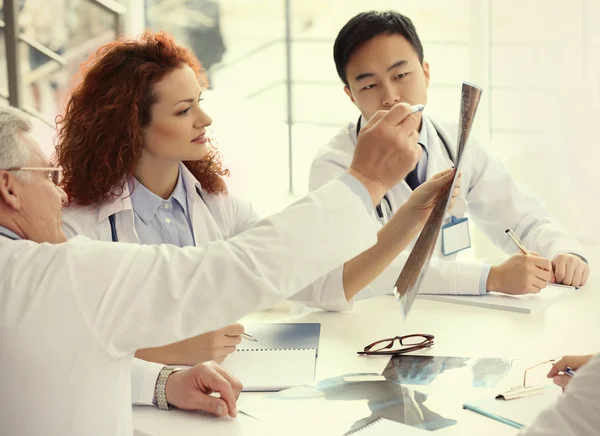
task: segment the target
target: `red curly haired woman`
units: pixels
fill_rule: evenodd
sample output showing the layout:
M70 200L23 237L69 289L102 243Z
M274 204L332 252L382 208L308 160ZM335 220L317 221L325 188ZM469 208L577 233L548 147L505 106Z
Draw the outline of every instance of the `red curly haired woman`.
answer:
M200 64L192 54L164 34L147 32L139 40L117 41L102 47L88 65L81 82L72 92L64 116L58 119L57 161L64 168L64 188L70 203L62 215L66 236L84 235L94 240L148 244L205 245L211 241L227 239L252 227L259 219L249 203L229 195L223 178L228 172L222 168L217 151L211 147L206 131L213 121L201 108L202 92L206 85ZM408 221L424 222L436 200L451 179L453 173L447 172L444 176L422 185L404 217L400 216L390 232L395 242L377 250L387 250L384 257L379 251L363 253L296 295L294 299L308 305L334 310L348 309L350 298L344 288L362 288L383 269L386 256L406 246L416 233L404 230L413 227ZM151 404L157 376L165 364L194 364L208 360L222 361L242 339L243 326L236 324L168 346L138 351L136 363L133 374L133 402L140 404ZM240 289L239 298L230 305L244 305L244 289ZM214 284L219 287L219 271L214 271Z
M249 203L229 195L223 177L228 172L222 168L217 151L210 146L207 129L213 121L201 108L202 92L206 85L199 61L186 49L177 45L167 34L146 32L140 40L116 41L101 48L84 71L81 83L72 91L64 116L58 118L57 160L64 170L64 188L71 204L63 212L64 230L68 237L83 235L96 240L149 244L169 243L183 247L192 245L203 246L211 241L225 239L251 228L259 218ZM244 328L239 323L180 342L163 347L138 351L135 356L148 362L136 361L133 384L133 401L137 404L151 404L157 377L164 364L190 364L212 360L220 362L240 343ZM297 300L324 307L342 298L344 293L330 296L314 296L321 288L318 283L297 296ZM242 288L239 300L230 304L244 304ZM215 271L215 284L220 281Z

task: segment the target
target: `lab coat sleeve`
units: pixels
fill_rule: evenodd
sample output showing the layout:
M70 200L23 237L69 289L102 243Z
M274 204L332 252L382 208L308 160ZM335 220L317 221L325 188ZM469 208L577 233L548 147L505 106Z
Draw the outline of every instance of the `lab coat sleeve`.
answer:
M600 355L595 355L584 368L579 369L565 390L564 394L560 396L556 404L539 414L535 421L528 427L520 432L518 436L591 436L600 434Z
M321 277L309 286L292 297L290 299L308 306L333 311L344 311L351 310L353 306L353 299L347 301L343 287L339 285L343 282L343 276L344 266L343 264L325 276ZM370 211L373 209L371 197L365 187L355 178L346 173L341 175L339 179L344 181L362 200L366 210Z
M316 307L324 310L337 311L344 311L351 310L352 306L352 302L348 302L343 291L343 287L335 286L342 281L343 265L326 275L320 278L296 294L290 297L289 300L295 301L308 307ZM235 211L236 221L234 234L238 234L251 228L258 222L260 218L249 202L239 201Z
M253 207L251 203L236 197L231 197L230 205L232 210L230 216L233 216L232 230L231 235L237 235L255 226L260 219L259 215Z
M319 278L309 286L291 297L290 299L309 307L313 307L330 311L348 311L352 309L354 299L348 300L346 299L343 287L343 264L333 270L328 274Z
M131 385L132 405L153 405L155 386L160 372L164 365L135 358L133 360L131 375Z
M84 318L96 340L114 357L120 357L137 349L163 345L224 326L237 320L243 315L269 306L296 293L341 264L373 245L376 240L376 234L363 231L370 219L362 200L343 182L336 180L301 199L282 212L262 220L252 229L227 240L213 242L202 248L188 247L181 249L167 244L159 245L115 244L111 242L91 242L80 236L57 246L43 246L47 254L38 257L48 263L40 269L52 272L53 279L35 283L36 288L46 287L47 292L60 292L70 288L78 300Z
M473 138L465 151L465 166L473 171L466 198L469 205L469 211L475 219L479 228L488 236L493 243L507 253L515 254L518 250L504 232L511 227L529 250L538 252L550 260L562 252L568 252L578 255L585 260L580 243L570 236L557 220L550 216L543 201L511 176L505 167Z

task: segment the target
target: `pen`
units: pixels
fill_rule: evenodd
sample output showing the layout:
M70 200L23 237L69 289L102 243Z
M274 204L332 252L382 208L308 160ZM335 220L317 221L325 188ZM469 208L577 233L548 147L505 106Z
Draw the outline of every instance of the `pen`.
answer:
M411 113L415 113L423 111L425 107L423 104L417 104L410 107L412 108Z
M515 244L523 254L528 255L530 255L530 253L525 247L522 242L518 237L511 229L507 229L505 232L509 237Z
M258 342L257 339L250 335L246 333L241 334L242 338L253 342Z
M568 367L562 372L565 374L571 377L573 377L575 375L575 371L572 369Z

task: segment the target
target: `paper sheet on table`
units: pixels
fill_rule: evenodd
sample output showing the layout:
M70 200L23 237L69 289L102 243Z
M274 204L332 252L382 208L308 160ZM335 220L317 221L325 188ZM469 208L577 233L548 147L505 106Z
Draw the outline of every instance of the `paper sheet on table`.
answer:
M472 402L472 403L465 404L465 408L479 408L486 412L515 422L524 426L530 425L542 411L553 405L561 394L561 389L555 386L548 386L542 394L510 400L492 399Z
M510 295L493 292L483 295L466 296L429 294L419 294L419 298L487 308L525 313L531 313L542 309L563 299L573 296L576 291L575 287L561 286L550 284L538 294L514 295Z
M269 424L304 427L313 425L319 427L326 423L327 427L337 427L345 424L349 426L357 420L370 416L371 412L366 401L359 400L349 401L330 401L323 398L311 398L303 401L298 399L286 400L270 400L264 396L260 397L241 397L238 403L238 409L253 417Z
M222 363L222 367L235 376L242 382L244 391L256 391L261 392L282 390L290 387L313 382L316 362L316 349L305 349L289 350L283 349L281 350L243 350L234 352Z

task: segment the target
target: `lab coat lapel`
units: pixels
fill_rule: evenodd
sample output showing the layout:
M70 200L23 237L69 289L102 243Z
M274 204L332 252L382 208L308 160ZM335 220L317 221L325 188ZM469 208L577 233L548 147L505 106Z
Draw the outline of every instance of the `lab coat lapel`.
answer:
M224 239L223 234L216 220L216 217L209 208L207 201L209 200L210 195L203 190L200 183L183 163L180 168L186 189L186 193L190 215L190 219L192 223L193 234L196 246L202 246L211 241L220 240Z
M429 154L426 175L427 181L436 174L450 168L454 165L448 154L447 150L439 136L437 131L432 122L427 117L423 117L427 129L429 145ZM447 144L451 150L454 150L454 144L445 134L444 136Z

